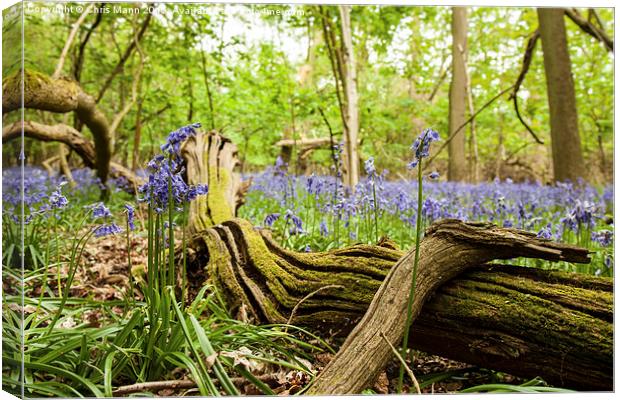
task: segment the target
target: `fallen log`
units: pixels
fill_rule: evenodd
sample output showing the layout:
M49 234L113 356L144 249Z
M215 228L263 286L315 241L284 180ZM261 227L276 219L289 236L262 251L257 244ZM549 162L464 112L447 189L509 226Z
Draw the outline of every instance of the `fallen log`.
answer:
M588 250L539 239L532 233L486 224L446 220L429 227L421 246L414 310L415 319L410 337L410 345L423 351L529 378L538 375L554 385L585 390L611 390L613 386L613 285L610 279L519 267L486 264L492 260L519 257L531 257L557 261L589 262ZM271 237L269 231L257 230L247 221L235 219L230 211L217 220L208 219L213 201L229 201L222 190L215 190L213 200L203 202L189 221L194 235L189 242L189 282L201 287L206 280L215 286L227 301L228 307L242 319L257 323L289 323L309 327L325 336L348 336L339 353L309 388L308 394L358 393L373 384L376 376L393 355L384 338L397 347L404 331L406 302L411 280L413 252L404 253L387 239L375 246L361 245L319 253L298 253L281 248ZM204 172L215 169L221 177L224 164L213 160L226 159L211 150L227 148L222 139L199 142L198 136L194 145L184 147L188 175L197 183L213 177Z
M63 143L77 153L80 157L85 166L89 168L96 168L96 154L95 147L91 141L82 135L79 131L72 127L64 124L47 125L31 121L22 122L16 122L3 128L2 137L2 143L6 143L22 136L48 142L56 142ZM126 189L132 193L135 193L137 188L143 184L144 180L125 167L117 163L111 161L109 175L114 178L121 178L127 181ZM49 166L44 161L43 166L49 171Z
M583 275L504 265L489 265L472 260L472 270L441 286L424 306L412 329L410 346L429 353L526 377L540 376L551 384L583 390L612 390L613 320L613 286L611 280ZM231 220L204 230L190 240L190 277L198 284L206 279L222 293L232 311L256 323L290 323L311 328L325 336L346 336L360 321L376 293L394 265L405 254L386 241L377 246L361 245L320 253L298 253L281 248L270 237L268 231L257 231L246 220ZM514 252L558 258L556 245L527 236L516 236L512 230L474 225L474 230L494 230L521 240ZM453 221L431 227L425 242L432 241L433 232L469 225ZM587 252L560 245L561 252L569 251L569 259L585 261ZM434 268L433 278L420 274L419 280L421 287L447 278L436 275L440 268ZM423 258L445 262L452 252L445 255L430 254L422 249ZM364 360L370 364L357 364L359 374L366 375L372 361ZM471 242L468 252L486 248L483 244ZM389 302L377 315L398 314L389 309ZM390 327L382 327L384 333L389 335ZM378 330L372 340L381 340ZM372 378L367 378L367 386L372 386ZM394 296L407 296L397 291Z

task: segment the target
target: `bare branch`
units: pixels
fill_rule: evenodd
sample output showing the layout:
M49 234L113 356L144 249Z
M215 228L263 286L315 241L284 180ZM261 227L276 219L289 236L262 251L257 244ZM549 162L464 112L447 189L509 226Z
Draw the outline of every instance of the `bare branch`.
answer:
M74 23L63 49L60 56L55 70L51 76L53 80L54 79L58 78L63 68L66 57L71 46L80 27L86 18L90 13L95 4L91 3L86 8L75 23Z
M612 39L606 34L602 27L599 27L593 24L582 16L576 8L568 9L565 9L565 15L569 17L582 31L591 36L600 42L604 44L608 51L613 53L614 49L614 43ZM600 20L594 10L594 14L599 22Z

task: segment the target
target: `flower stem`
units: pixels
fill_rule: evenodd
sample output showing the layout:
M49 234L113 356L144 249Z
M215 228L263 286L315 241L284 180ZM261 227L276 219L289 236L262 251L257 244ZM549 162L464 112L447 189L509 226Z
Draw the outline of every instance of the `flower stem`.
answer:
M421 233L422 193L422 162L421 158L418 167L418 188L417 209L416 226L415 247L414 262L412 274L412 279L407 306L407 316L403 338L401 353L402 357L405 361L408 348L409 333L412 322L413 312L413 303L415 294L417 275L417 270L419 262L419 256ZM401 394L404 375L404 366L400 365L397 389L397 392Z

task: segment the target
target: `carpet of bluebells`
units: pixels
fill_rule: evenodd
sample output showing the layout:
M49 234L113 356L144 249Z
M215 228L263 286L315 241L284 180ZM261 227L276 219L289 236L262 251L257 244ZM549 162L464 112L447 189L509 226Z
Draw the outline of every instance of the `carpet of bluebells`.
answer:
M376 173L371 159L365 164L367 176L357 186L353 194L341 184L337 176L294 176L287 173L287 168L281 160L261 174L252 176L253 181L246 205L240 209L241 216L251 219L255 224L273 229L283 245L297 250L318 251L361 242L375 244L380 237L385 236L397 242L402 249L412 247L415 235L417 191L417 181L390 181L385 179L388 172ZM593 262L586 266L565 263L551 264L537 260L516 260L523 265L559 268L605 276L613 276L613 186L597 188L584 183L559 183L553 187L535 183L515 183L510 180L473 184L438 181L438 173L433 172L424 178L423 188L422 225L426 226L442 218L456 218L467 221L488 221L500 226L522 229L536 233L540 237L586 247L593 251Z
M302 251L320 251L357 243L375 243L384 236L394 240L403 250L413 245L416 220L417 181L386 181L387 170L377 174L371 159L365 164L367 177L361 180L353 193L342 185L338 176L295 176L287 173L287 166L280 160L263 172L252 176L253 181L246 204L240 209L240 216L250 219L257 225L271 228L283 246ZM560 183L554 186L545 186L538 183L515 183L510 180L473 184L438 181L436 172L424 177L423 190L422 225L426 226L442 218L456 218L468 221L488 221L501 226L518 228L537 233L540 237L587 247L593 251L593 261L590 265L556 264L553 267L605 276L613 276L613 186L595 188L586 184ZM72 171L76 186L65 185L63 177L50 177L42 168L26 167L24 175L24 220L27 225L37 221L37 216L47 217L54 208L64 208L58 201L66 201L62 193L72 200L73 207L82 207L97 201L100 188L97 178L90 169L80 169ZM3 169L3 221L16 226L19 219L21 174L19 168ZM116 194L113 198L131 200L122 190L124 182L112 180L111 185ZM552 265L536 260L518 260L522 264L543 267Z

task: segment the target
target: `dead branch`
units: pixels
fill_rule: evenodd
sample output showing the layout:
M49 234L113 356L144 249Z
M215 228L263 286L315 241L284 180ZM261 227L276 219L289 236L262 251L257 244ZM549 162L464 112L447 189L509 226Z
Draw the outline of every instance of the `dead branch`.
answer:
M86 8L74 24L67 39L60 56L55 70L51 76L52 80L58 78L63 68L66 57L71 46L80 27L86 18L90 13L95 4L91 3Z
M565 15L569 17L583 32L591 36L600 42L603 43L608 51L613 53L614 49L614 43L612 39L607 35L603 28L595 25L586 19L581 15L577 9L573 8L571 9L567 8L565 11ZM600 24L600 19L594 10L591 9L596 17Z
M509 99L512 100L517 117L521 123L532 136L538 144L545 144L535 133L522 117L519 110L517 97L517 93L530 67L534 49L540 36L539 30L537 29L528 40L522 63L522 67Z

